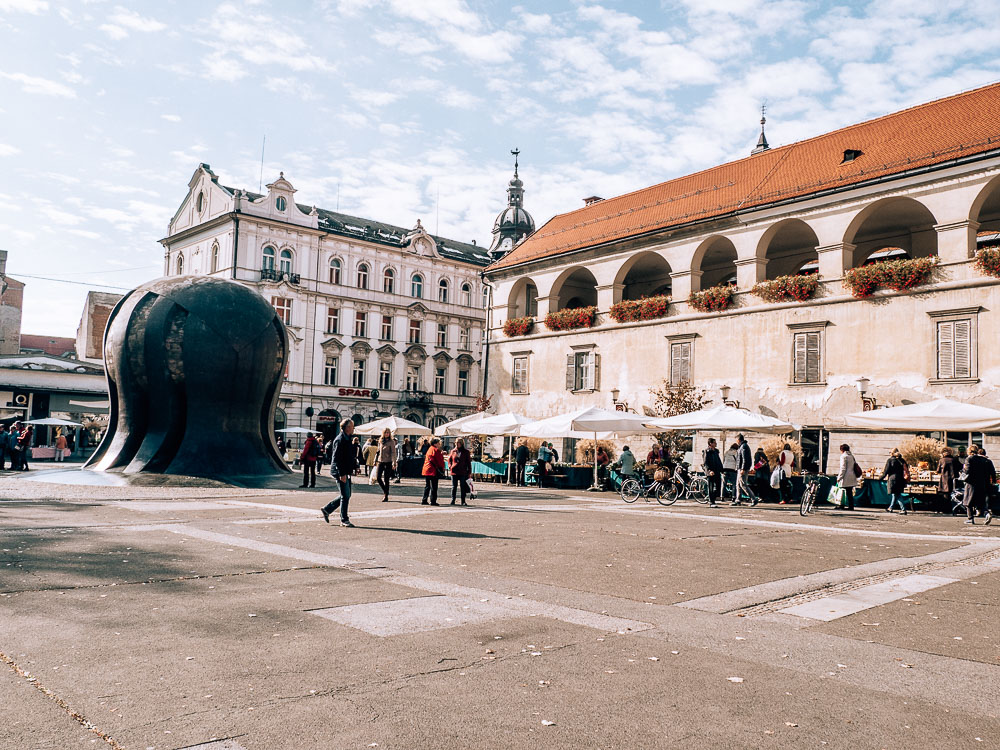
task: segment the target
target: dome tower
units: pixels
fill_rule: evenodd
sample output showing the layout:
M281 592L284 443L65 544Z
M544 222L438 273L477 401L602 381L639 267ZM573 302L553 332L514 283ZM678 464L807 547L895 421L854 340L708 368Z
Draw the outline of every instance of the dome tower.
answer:
M536 229L532 216L523 207L523 201L524 191L523 184L518 175L518 158L520 151L514 148L510 153L515 156L514 175L508 185L508 205L497 217L492 232L493 238L489 252L493 261L498 260L508 253L519 242Z

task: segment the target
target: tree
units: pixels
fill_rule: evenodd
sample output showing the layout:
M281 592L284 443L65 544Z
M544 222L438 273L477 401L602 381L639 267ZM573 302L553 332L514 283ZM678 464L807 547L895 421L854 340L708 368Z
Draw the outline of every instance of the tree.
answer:
M652 410L655 416L662 417L674 416L699 410L710 404L711 400L703 389L696 388L685 381L673 386L665 378L660 385L649 389L653 400ZM690 433L673 431L654 434L660 444L667 447L672 455L692 449L692 445Z

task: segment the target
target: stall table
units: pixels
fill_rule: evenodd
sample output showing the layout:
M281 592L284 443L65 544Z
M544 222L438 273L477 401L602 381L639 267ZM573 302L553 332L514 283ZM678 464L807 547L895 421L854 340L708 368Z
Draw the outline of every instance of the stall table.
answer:
M32 448L31 449L31 458L36 460L41 459L54 459L56 455L56 448L53 446L37 446ZM71 456L71 451L67 448L63 450L63 457L65 458Z

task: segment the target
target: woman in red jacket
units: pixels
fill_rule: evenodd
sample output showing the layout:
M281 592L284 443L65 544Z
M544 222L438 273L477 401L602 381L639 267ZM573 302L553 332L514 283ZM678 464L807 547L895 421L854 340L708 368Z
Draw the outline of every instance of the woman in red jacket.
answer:
M443 452L440 447L440 439L434 436L430 442L430 446L425 454L422 475L425 480L425 487L421 504L428 504L437 506L438 484L439 478L444 474L445 466L445 460Z
M459 437L454 448L449 455L450 470L452 478L452 493L451 506L456 504L456 490L461 489L461 506L467 506L466 499L468 491L467 481L471 474L471 454L466 448L463 439Z

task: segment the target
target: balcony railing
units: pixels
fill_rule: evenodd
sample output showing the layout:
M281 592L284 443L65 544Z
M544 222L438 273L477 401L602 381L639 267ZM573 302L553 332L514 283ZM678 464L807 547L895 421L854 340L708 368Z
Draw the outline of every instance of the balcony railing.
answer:
M401 393L401 400L407 405L412 407L417 406L429 406L432 401L432 394L425 391L408 390Z
M262 268L260 271L260 277L261 281L279 281L286 280L291 284L298 285L300 282L300 274L287 272L284 272L278 269L268 268Z

